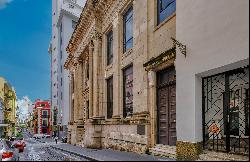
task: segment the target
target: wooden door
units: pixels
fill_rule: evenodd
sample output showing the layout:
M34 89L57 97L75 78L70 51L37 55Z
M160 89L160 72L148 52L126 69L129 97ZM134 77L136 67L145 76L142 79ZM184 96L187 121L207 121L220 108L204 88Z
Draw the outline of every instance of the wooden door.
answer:
M176 145L176 88L175 75L175 71L174 67L169 68L169 69L158 72L157 77L157 94L157 99L158 125L158 142L159 144L172 145Z

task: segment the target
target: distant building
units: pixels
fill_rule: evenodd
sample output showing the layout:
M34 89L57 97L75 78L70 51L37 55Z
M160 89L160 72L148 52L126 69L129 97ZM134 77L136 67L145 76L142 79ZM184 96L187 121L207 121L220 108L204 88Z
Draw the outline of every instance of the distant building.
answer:
M0 77L0 117L0 135L6 138L10 137L11 136L15 136L16 134L16 107L17 109L16 100L16 93L14 89L4 78Z
M3 134L3 130L4 122L3 124L4 121L3 116L4 118L3 113L3 101L1 97L0 98L0 138Z
M33 124L34 134L50 134L51 130L51 119L50 102L48 101L44 101L39 99L35 101L33 112Z
M62 130L59 132L53 132L60 134L59 137L66 135L67 131L67 127L69 120L69 72L63 68L64 63L67 57L66 47L73 31L76 25L84 4L85 0L78 1L74 0L52 0L52 35L51 42L49 48L49 52L51 56L51 104L53 112L53 125L58 126L57 130Z

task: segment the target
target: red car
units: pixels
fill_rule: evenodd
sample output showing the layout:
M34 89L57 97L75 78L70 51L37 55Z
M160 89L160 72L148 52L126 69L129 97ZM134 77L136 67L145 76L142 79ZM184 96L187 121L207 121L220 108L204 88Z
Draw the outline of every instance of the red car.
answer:
M23 152L24 151L24 147L26 147L26 145L24 141L23 140L19 140L14 144L15 148L18 148L19 152Z

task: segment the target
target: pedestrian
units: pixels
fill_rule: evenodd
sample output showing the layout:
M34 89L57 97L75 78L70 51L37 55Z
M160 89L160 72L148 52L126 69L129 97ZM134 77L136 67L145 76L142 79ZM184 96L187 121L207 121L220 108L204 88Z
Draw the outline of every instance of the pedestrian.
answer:
M56 145L57 143L58 137L56 135L55 139Z

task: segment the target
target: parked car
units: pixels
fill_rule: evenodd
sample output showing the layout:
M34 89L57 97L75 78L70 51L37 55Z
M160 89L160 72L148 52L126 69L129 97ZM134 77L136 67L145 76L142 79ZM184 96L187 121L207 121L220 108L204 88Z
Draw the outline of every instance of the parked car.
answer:
M37 139L41 139L43 136L43 134L35 134L34 133L33 138Z
M15 161L19 160L19 155L17 151L13 146L11 143L11 141L8 141L4 139L0 139L0 161Z
M50 138L51 136L47 134L44 134L42 138Z
M19 153L24 151L24 149L26 146L25 142L23 141L25 140L18 140L15 144L14 142L14 147L18 149L19 151Z

